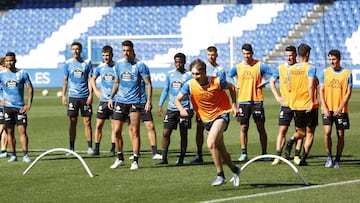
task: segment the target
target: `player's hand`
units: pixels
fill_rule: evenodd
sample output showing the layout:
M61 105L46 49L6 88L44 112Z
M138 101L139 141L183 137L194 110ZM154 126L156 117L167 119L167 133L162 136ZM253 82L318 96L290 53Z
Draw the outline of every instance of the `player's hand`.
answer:
M26 113L30 111L31 107L32 106L27 105L23 105L25 106L18 111L21 113Z
M113 110L113 102L111 98L108 100L108 108L111 110Z
M162 106L158 106L158 114L161 118L163 115L163 113Z
M180 112L180 116L185 117L189 116L189 115L186 109L181 109Z
M67 106L67 99L64 94L62 97L62 104L65 106Z
M236 117L238 117L240 114L239 110L236 105L237 104L233 104L232 107L233 116Z

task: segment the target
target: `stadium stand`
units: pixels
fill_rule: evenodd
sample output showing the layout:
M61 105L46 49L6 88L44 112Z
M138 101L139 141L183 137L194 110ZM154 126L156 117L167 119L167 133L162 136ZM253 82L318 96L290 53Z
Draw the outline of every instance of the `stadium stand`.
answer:
M360 48L350 46L358 39L354 37L360 25L359 1L327 1L305 0L275 1L278 3L265 3L271 1L245 1L223 0L194 1L188 0L175 1L167 0L125 0L119 1L111 0L93 1L69 0L14 0L1 3L2 12L0 18L2 28L0 32L0 46L1 54L13 49L19 56L19 67L30 68L55 68L60 67L63 60L69 56L69 44L73 41L80 41L84 46L84 57L91 52L93 61L100 61L99 50L104 44L100 42L94 43L89 51L88 40L90 36L126 36L130 39L135 36L175 35L181 38L153 39L148 39L149 46L136 46L137 55L143 59L150 61L160 56L172 54L174 50L182 50L189 57L188 61L198 57L204 57L206 47L211 44L215 44L219 49L219 61L223 66L228 67L241 60L240 46L244 43L253 43L256 58L264 59L279 44L299 25L305 20L318 5L329 7L312 26L303 31L302 36L294 42L295 46L304 41L311 45L313 52L311 60L321 66L326 65L326 54L330 49L335 48L341 50L344 64L351 68L356 68L354 53L358 54ZM111 42L116 51L120 49L120 43ZM284 60L281 56L275 59L275 63ZM116 58L122 57L118 51Z

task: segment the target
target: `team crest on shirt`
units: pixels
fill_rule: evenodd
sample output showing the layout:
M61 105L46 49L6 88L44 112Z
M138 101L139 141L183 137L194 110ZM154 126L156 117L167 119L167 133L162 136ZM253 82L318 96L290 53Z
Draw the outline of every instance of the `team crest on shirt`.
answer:
M114 75L113 75L109 73L108 73L104 75L102 79L105 81L113 81L115 79Z
M123 80L132 80L133 78L133 74L130 72L126 71L126 72L121 73L120 78Z
M79 69L75 69L72 73L73 76L77 78L78 78L82 77L83 73L83 71Z
M171 83L171 87L174 88L178 89L182 87L182 82L177 80L175 81L174 81Z
M13 88L17 87L17 82L13 80L8 81L6 83L6 87L9 88Z

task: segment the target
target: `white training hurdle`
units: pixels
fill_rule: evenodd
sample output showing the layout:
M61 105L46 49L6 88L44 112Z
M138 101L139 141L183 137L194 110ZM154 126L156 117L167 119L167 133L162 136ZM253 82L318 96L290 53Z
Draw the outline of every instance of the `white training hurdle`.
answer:
M23 173L23 175L27 174L28 172L37 162L39 160L44 156L50 153L57 151L62 151L67 152L73 155L79 159L79 160L82 164L90 177L93 177L93 175L89 168L81 156L75 152L71 150L63 148L53 148L55 149L48 150L37 157L27 168Z
M247 166L253 162L260 159L265 158L275 158L279 159L284 162L291 167L294 171L302 180L305 186L309 186L310 184L303 176L295 166L291 162L284 158L280 156L270 154L267 154L263 155L257 156L248 161L241 167L240 172L244 171Z

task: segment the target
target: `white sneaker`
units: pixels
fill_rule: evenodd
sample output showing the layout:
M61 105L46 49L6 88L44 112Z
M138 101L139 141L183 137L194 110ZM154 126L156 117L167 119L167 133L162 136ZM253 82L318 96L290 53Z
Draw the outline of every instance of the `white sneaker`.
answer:
M23 162L27 163L31 162L31 160L27 154L25 156L24 154L23 161Z
M0 153L0 158L7 158L8 157L8 153L6 152L2 152L4 153Z
M133 161L131 165L130 170L136 170L140 167L138 167L138 163L135 161Z
M217 176L215 180L213 181L211 185L214 186L218 186L223 184L227 181L226 180L225 178L221 176Z
M162 155L158 154L154 154L152 157L152 159L156 160L154 159L158 160L161 160L162 159Z
M237 168L237 172L233 173L233 175L231 179L230 178L230 182L232 182L235 187L238 187L240 184L240 179L239 174L240 176L240 170L241 169Z
M120 166L124 165L125 164L124 160L122 160L116 159L114 163L110 166L110 169L115 169L119 167Z

